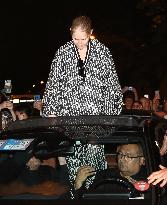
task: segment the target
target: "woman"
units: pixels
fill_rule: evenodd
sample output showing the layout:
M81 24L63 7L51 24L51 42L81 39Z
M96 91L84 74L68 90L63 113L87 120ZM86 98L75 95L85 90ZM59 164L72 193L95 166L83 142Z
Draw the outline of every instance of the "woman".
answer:
M108 48L96 39L90 41L90 37L92 33L91 19L87 16L79 16L74 19L70 30L71 32L72 40L63 45L58 49L52 62L51 68L43 97L44 105L43 112L44 116L70 116L93 115L116 115L120 114L122 107L122 93L112 56ZM70 156L66 157L67 165L69 169L69 175L71 181L73 184L78 168L83 165L88 165L93 166L97 169L106 169L106 164L103 147L104 146L100 145L83 144L79 143L74 146L75 152L74 156ZM92 181L93 177L86 181L87 188Z

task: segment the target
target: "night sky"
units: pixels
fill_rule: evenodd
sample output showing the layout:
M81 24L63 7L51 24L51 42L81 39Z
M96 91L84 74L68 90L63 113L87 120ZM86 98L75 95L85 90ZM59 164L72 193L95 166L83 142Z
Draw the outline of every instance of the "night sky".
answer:
M0 54L1 58L0 65L0 71L1 87L4 79L12 79L13 88L12 93L25 93L29 91L36 92L32 88L32 84L43 80L46 82L49 72L52 59L56 50L70 39L70 35L69 31L71 22L76 15L85 14L89 15L93 20L94 33L97 38L111 49L120 81L122 87L126 85L136 87L140 95L147 94L153 95L154 90L159 89L163 97L167 96L166 86L167 82L167 20L167 3L161 0L161 4L157 2L153 4L144 4L142 0L124 0L96 1L96 3L88 1L61 1L58 6L58 1L46 1L46 4L41 1L29 0L24 0L20 1L6 1L0 5L0 21L1 25L0 32Z

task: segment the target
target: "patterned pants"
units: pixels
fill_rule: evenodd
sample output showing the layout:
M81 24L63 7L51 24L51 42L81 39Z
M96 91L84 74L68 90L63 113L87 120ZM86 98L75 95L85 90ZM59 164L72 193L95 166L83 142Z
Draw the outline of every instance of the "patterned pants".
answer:
M105 159L104 150L104 145L83 144L76 144L78 143L74 144L74 155L70 156L67 156L66 159L69 174L69 178L72 185L73 187L78 168L81 166L87 165L91 166L95 168L95 170L103 170L107 168L107 163ZM93 181L95 177L96 176L91 176L93 177L90 177L86 180L85 187L88 189L90 185ZM73 198L73 196L70 197ZM72 193L71 195L73 195Z

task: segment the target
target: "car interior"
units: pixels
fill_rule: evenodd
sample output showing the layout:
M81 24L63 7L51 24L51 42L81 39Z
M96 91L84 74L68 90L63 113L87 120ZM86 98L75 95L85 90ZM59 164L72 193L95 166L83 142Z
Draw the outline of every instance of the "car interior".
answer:
M125 116L120 116L117 120L117 117L113 117L91 118L89 115L88 124L86 118L80 119L78 126L72 123L78 119L67 118L67 121L62 121L65 119L61 118L57 126L58 119L37 119L38 130L34 129L36 125L33 120L28 120L12 124L9 128L7 132L1 133L2 137L0 138L3 140L11 139L22 140L29 139L30 141L26 145L25 150L28 150L28 146L33 145L33 150L37 157L46 160L51 157L59 156L60 152L64 156L69 154L73 154L73 143L77 140L81 140L83 143L104 144L105 156L109 167L112 171L110 177L98 183L88 192L83 193L82 199L86 200L93 199L95 200L100 199L136 199L143 200L145 199L156 200L151 198L155 192L155 188L150 187L146 190L138 190L127 180L117 176L115 170L118 170L117 155L117 146L123 144L128 144L139 143L143 149L145 159L145 171L148 176L151 170L150 166L150 162L153 152L149 154L148 146L145 140L146 136L149 143L149 137L144 135L142 126L140 118ZM19 194L7 195L1 196L0 199L21 199L25 200L30 198L35 199L59 199L59 195L44 195L42 193L31 193L27 194L23 193ZM0 153L11 152L7 150L0 150ZM63 128L62 125L63 123L71 124ZM80 136L80 138L76 138L76 136ZM18 144L14 144L17 148ZM145 185L139 184L143 187ZM56 139L56 143L53 143ZM43 126L41 130L41 125Z

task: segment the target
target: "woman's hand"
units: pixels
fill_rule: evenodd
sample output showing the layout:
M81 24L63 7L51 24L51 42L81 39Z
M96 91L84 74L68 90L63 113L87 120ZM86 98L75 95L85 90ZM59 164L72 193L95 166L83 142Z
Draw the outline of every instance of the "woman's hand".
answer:
M77 176L76 177L74 186L76 190L79 189L87 178L88 177L95 174L96 173L94 168L90 166L83 166L79 168L77 172Z
M147 179L148 179L148 183L150 184L157 185L159 183L160 183L160 187L166 186L164 185L167 184L167 168L161 165L159 166L160 168L160 170L152 173Z

